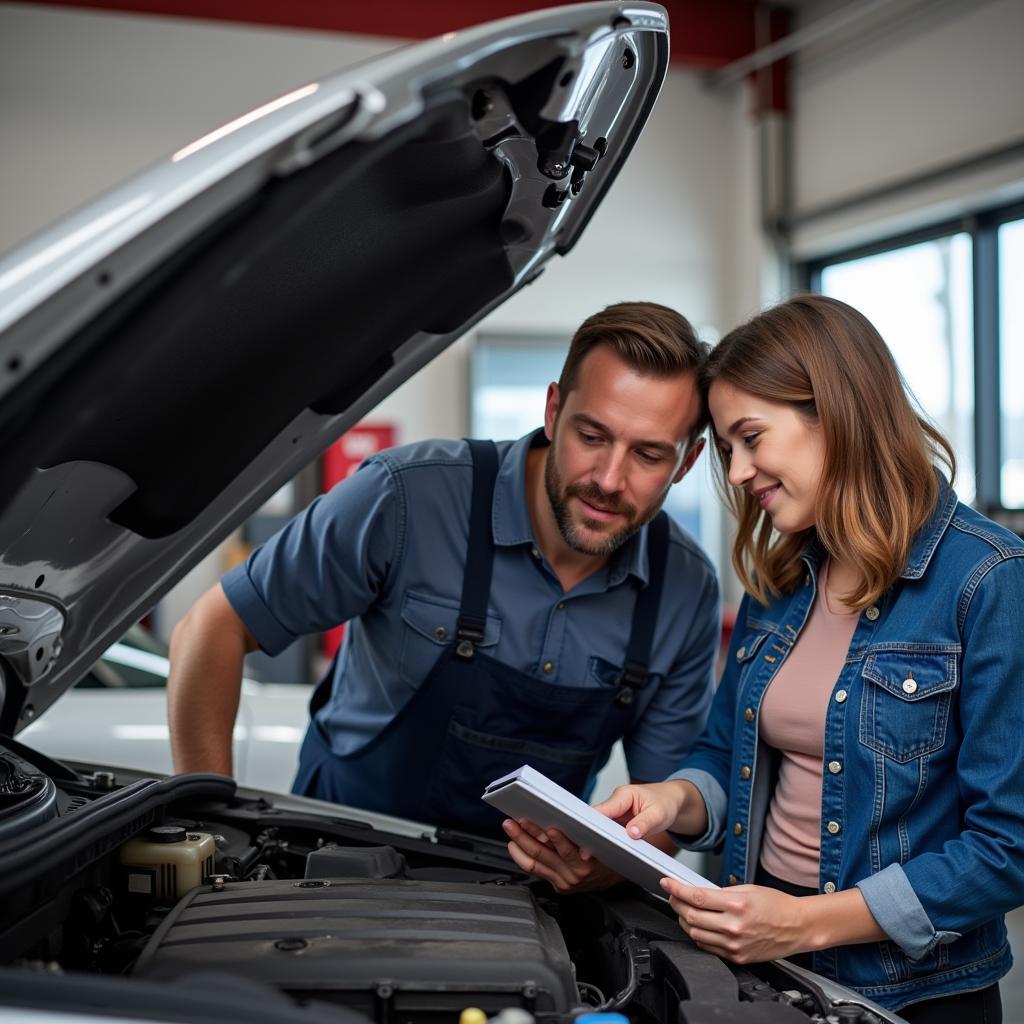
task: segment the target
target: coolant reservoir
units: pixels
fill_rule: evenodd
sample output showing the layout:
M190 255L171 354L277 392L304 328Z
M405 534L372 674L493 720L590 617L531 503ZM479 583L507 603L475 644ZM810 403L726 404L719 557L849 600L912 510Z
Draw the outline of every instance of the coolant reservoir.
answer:
M213 836L207 833L187 831L184 827L171 825L154 826L140 836L126 842L119 850L119 861L126 869L126 886L129 894L164 899L178 899L202 883L203 879L213 873L215 846Z

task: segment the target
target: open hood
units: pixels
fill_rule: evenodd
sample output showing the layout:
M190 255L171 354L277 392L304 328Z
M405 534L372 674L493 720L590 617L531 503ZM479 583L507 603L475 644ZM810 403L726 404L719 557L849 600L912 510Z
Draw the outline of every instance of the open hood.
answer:
M0 734L12 735L47 708L117 637L264 500L397 386L574 244L627 157L652 107L668 66L667 16L660 6L644 3L592 3L513 18L408 47L292 92L205 136L0 260L0 426L5 443L0 482Z

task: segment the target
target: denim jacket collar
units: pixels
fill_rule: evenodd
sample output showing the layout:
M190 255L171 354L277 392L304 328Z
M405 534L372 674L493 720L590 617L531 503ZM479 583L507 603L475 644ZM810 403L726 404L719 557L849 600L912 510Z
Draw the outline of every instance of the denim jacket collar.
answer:
M928 520L915 536L905 568L901 575L902 579L920 579L925 573L937 547L954 516L958 501L957 495L944 476L937 472L939 487L939 498ZM801 556L812 572L816 573L826 555L825 549L815 535Z
M926 571L937 546L953 518L958 501L956 493L942 474L937 472L939 487L939 499L928 521L920 531L914 541L906 568L901 575L905 579L920 579Z

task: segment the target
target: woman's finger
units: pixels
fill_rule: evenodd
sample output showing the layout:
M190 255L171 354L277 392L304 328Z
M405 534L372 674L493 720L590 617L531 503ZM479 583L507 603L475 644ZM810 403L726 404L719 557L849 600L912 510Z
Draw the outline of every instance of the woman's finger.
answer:
M626 815L632 814L634 807L634 789L629 786L620 786L606 800L594 805L594 809L607 817L617 820Z

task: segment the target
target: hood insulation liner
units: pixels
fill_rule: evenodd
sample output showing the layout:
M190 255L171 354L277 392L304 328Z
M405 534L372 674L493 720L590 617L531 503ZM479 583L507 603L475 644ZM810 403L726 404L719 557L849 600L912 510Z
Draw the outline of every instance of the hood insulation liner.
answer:
M391 352L417 332L447 334L512 286L513 274L502 244L501 223L512 185L504 165L481 145L464 94L448 92L416 123L396 130L384 143L347 145L297 173L273 181L107 310L64 350L77 372L53 366L43 373L64 373L64 381L17 423L9 424L0 495L13 495L36 463L17 453L37 454L42 437L47 468L80 459L116 467L133 481L136 490L108 514L112 521L146 538L165 537L190 523L305 407L327 415L340 414L391 366ZM18 440L31 430L33 445Z

